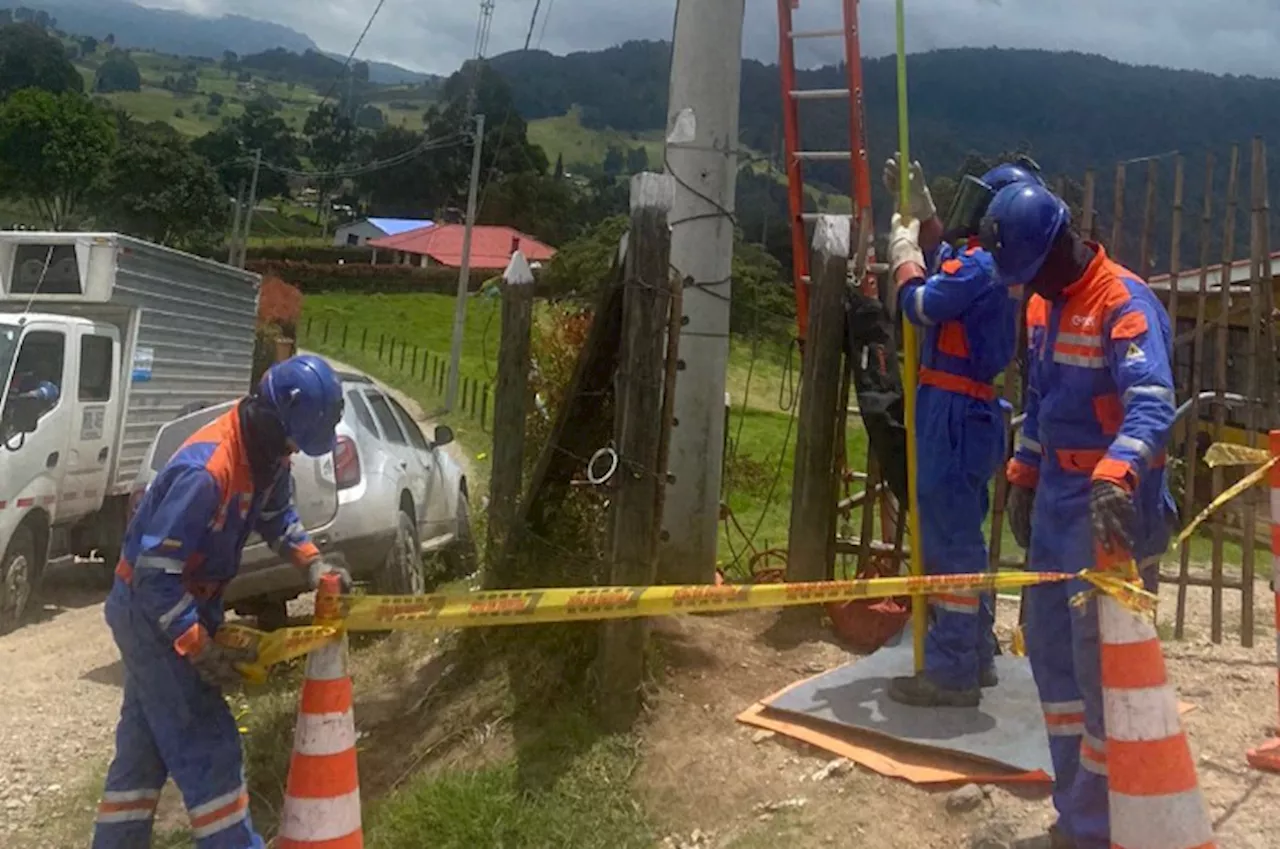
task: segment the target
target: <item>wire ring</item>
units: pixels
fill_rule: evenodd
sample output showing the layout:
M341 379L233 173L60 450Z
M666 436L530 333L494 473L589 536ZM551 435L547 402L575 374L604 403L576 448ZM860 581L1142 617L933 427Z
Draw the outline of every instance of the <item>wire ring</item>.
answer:
M592 456L587 465L587 480L594 485L602 485L608 482L616 472L619 464L619 458L617 452L611 447L604 447L597 450ZM611 458L611 462L606 473L602 476L598 476L595 471L597 462L603 457Z

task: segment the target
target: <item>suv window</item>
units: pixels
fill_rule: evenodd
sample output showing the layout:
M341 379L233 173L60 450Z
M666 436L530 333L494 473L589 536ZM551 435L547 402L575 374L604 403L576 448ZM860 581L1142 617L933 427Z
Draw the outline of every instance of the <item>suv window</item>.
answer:
M382 428L386 439L390 442L403 445L407 444L406 437L391 408L386 397L374 391L367 391L366 396L374 414Z
M152 471L160 472L185 441L197 431L231 409L239 401L234 401L220 405L203 409L163 426L157 434L150 464Z
M347 399L351 407L354 411L358 421L372 434L377 435L378 431L371 413L367 404L359 392L352 390L347 393Z
M80 402L105 402L110 400L111 392L114 355L114 340L108 336L82 336L80 349L81 369L78 393Z
M392 397L387 398L397 414L399 421L403 423L404 428L412 445L419 450L429 450L430 446L417 424L407 410Z

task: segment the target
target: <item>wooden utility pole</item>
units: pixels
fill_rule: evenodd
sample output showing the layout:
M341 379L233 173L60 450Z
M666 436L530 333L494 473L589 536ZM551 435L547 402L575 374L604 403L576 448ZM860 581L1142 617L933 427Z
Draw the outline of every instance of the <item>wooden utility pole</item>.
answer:
M657 529L655 520L661 476L658 469L664 366L664 334L671 291L670 268L671 235L667 220L676 194L672 176L644 173L631 178L631 229L627 256L615 432L618 467L612 479L611 532L611 584L615 586L642 586L652 584L656 576ZM613 728L628 728L639 713L647 628L644 619L605 622L602 627L599 675L602 718Z
M491 566L506 542L517 509L521 493L531 336L534 278L528 263L521 252L515 251L503 276L501 337L498 356L497 384L494 404L493 461L490 491L488 552Z
M232 227L229 243L227 265L239 268L239 256L242 218L246 189L246 182L242 177L240 181L234 207Z
M241 243L237 266L243 269L246 263L248 243L251 234L252 220L258 197L258 185L262 162L262 150L258 149L255 153L255 162L251 180L247 206L244 217L244 231Z
M1085 176L1083 194L1083 203L1081 223L1081 231L1086 239L1096 240L1095 228L1096 180L1096 175L1094 169L1087 169Z
M845 317L843 307L850 252L851 224L849 216L823 216L818 219L813 238L808 333L801 383L795 455L787 573L787 581L820 581L829 578L829 553L834 532L837 486L836 459L837 417L845 412L839 408L843 333Z
M466 320L467 301L469 285L472 236L475 222L485 122L485 116L480 114L475 116L476 125L473 140L473 153L468 197L467 214L464 233L451 345L447 387L444 406L446 411L452 411L457 400L461 359Z

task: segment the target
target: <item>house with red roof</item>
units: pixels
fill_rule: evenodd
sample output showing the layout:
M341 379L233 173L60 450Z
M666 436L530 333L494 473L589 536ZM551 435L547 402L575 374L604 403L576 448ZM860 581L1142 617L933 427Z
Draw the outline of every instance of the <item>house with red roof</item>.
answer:
M373 263L411 265L425 268L434 267L459 268L462 263L465 226L460 224L441 224L372 240L368 243L374 250ZM504 270L513 254L518 249L531 264L548 262L555 254L555 249L513 228L501 226L475 225L473 229L470 256L470 268L481 270Z

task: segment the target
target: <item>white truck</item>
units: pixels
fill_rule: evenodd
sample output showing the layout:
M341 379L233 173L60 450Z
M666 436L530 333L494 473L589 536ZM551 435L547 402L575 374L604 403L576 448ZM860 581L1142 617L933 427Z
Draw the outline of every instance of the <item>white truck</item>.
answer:
M181 414L243 396L251 379L260 277L240 269L115 234L4 232L0 234L0 373L4 378L0 424L0 633L16 626L38 590L46 563L57 558L97 554L111 570L119 556L132 484L159 428Z

